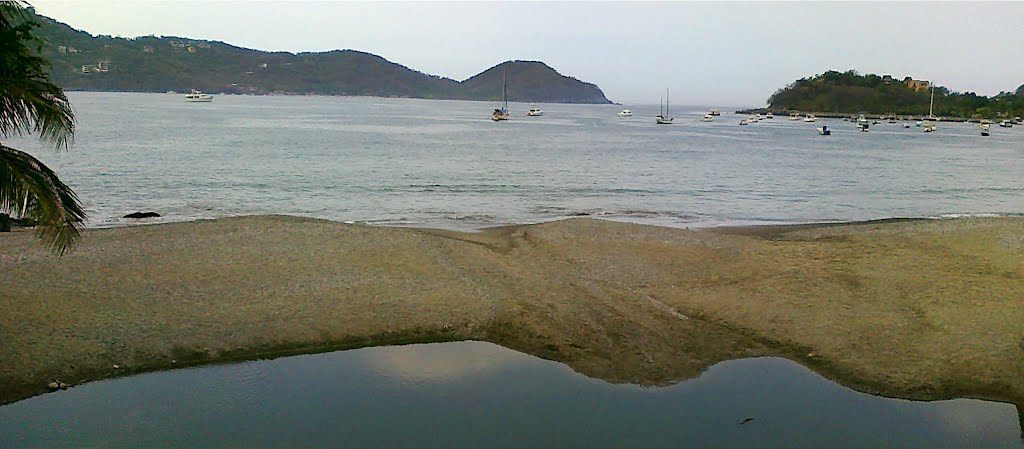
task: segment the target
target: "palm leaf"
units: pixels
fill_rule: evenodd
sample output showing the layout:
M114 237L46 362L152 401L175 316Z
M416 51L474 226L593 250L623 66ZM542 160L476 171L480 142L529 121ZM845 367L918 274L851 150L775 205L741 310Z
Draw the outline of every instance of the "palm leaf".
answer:
M61 88L51 83L47 72L48 62L34 53L27 43L37 41L30 31L39 25L26 19L17 2L0 2L0 136L20 135L26 133L35 134L43 140L50 143L57 149L69 147L72 142L75 128L75 118L69 101Z
M38 26L24 10L27 3L16 1L0 1L0 137L33 133L56 149L70 148L75 130L75 120L72 108L62 89L49 81L48 62L29 47L30 43L39 42L31 33ZM61 256L70 249L79 234L85 214L75 193L57 177L56 173L32 155L0 144L0 213L10 213L17 217L33 218L36 222L36 234Z
M54 172L40 161L27 153L0 144L0 210L10 211L16 216L26 216L35 219L38 224L36 230L37 236L47 241L50 247L61 254L69 250L78 236L85 216L76 194L58 178Z

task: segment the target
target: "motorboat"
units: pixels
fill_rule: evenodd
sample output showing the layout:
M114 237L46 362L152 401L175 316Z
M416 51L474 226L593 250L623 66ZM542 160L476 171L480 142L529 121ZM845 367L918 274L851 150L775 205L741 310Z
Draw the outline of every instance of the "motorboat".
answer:
M912 127L911 126L909 123L903 123L902 126L904 129L908 129Z
M1006 119L1003 120L998 123L999 127L1008 128L1012 128L1013 124L1010 120Z
M720 110L716 109L711 109L708 114L714 116L720 116L721 114Z
M797 111L792 111L789 116L789 120L796 121L801 119L801 114Z
M862 131L867 131L869 127L870 123L868 119L863 115L860 115L855 122L858 128Z
M818 128L818 133L823 136L827 136L831 135L831 130L828 129L827 125L823 125L823 126Z
M804 119L804 122L813 122L817 121L817 117L816 116L812 114L808 114Z
M535 105L532 105L530 109L528 111L527 115L530 116L536 117L545 115L544 114L544 112Z
M739 122L739 125L744 126L749 125L749 121L748 119L744 119Z
M633 114L632 114L631 110L627 109L625 109L616 114L620 117L632 117Z
M768 119L773 119L774 117L773 113L770 111L766 113L765 118Z
M980 126L979 124L981 131L981 136L989 136L990 134L990 125L988 124L981 124Z
M707 114L706 114L702 117L702 121L706 122L710 122L713 121L715 116L709 113Z
M208 94L203 93L198 90L192 89L190 93L185 95L185 101L190 102L213 102L213 96Z

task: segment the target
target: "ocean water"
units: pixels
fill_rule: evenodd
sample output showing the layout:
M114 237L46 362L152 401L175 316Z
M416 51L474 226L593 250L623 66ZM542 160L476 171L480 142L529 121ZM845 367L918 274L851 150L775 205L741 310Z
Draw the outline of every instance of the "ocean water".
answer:
M292 448L354 447L363 448L799 448L1024 448L1017 408L1011 404L962 399L932 402L898 400L862 394L826 380L794 362L777 358L735 360L718 364L695 379L662 388L610 384L575 373L569 367L482 342L452 343L373 348L160 372L91 383L0 407L0 447L28 449L73 447Z
M741 117L727 112L710 124L699 121L705 107L674 107L675 125L654 125L657 105L542 105L544 117L526 117L527 104L512 104L512 120L496 124L488 119L494 103L345 97L253 96L216 96L213 103L187 104L179 94L70 93L79 123L73 150L56 154L30 139L16 139L10 144L33 153L57 170L63 180L76 190L88 211L90 227L135 223L119 217L132 211L155 211L165 216L155 221L176 221L249 214L288 214L385 225L414 225L463 229L510 223L532 223L580 215L680 227L743 224L861 220L894 217L935 217L965 214L1017 214L1024 210L1024 128L993 128L992 137L981 137L976 124L944 123L932 134L882 123L861 134L847 121L823 119L813 124L781 118L738 127ZM814 129L824 123L834 130L832 136L820 137ZM633 110L634 118L619 118L616 114L623 106Z

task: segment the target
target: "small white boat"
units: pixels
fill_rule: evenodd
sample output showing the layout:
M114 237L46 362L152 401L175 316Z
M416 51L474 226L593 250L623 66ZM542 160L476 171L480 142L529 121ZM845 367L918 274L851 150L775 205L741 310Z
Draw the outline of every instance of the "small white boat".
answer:
M981 124L980 126L981 132L981 136L989 136L990 134L990 125L988 124Z
M817 121L817 117L816 116L812 114L808 114L804 119L804 122L813 122Z
M860 115L855 122L858 128L862 131L866 132L868 129L871 123L868 121L864 115Z
M744 119L739 122L739 125L744 126L748 125L749 124L749 120L748 119Z
M527 115L535 117L539 116L543 116L544 112L535 105L532 105L530 109L528 110Z
M801 119L800 113L796 111L792 111L789 116L789 120L796 121Z
M702 121L706 122L710 122L714 120L714 115L713 115L709 113L703 116Z
M924 121L922 125L923 131L927 133L936 131L936 125L932 122L928 121Z
M630 109L625 109L616 114L620 117L630 117L633 115Z
M213 95L205 94L197 90L192 89L190 93L185 96L185 100L188 102L213 102Z
M831 130L828 129L827 125L823 125L822 127L817 128L818 130L819 135L827 136L831 135Z
M770 111L766 113L765 118L768 119L773 119L774 117L773 113Z
M1010 128L1014 125L1013 124L1010 120L1005 119L1000 122L999 121L999 126L1005 128Z
M903 128L907 129L911 128L911 125L908 123L903 123Z

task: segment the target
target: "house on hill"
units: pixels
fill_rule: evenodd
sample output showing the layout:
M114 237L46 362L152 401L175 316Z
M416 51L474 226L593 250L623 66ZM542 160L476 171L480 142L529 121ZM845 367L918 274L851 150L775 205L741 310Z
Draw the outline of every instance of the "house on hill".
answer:
M915 80L908 77L905 81L908 87L916 91L919 91L923 89L928 89L930 86L930 82L923 80Z

